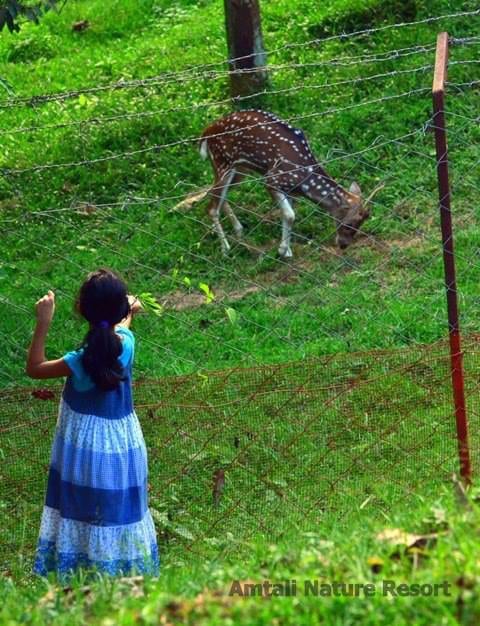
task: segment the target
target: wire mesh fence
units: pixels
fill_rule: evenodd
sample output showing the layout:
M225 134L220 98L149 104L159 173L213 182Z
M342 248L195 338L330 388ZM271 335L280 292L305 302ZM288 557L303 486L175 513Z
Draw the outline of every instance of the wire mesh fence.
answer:
M277 256L281 217L264 190L264 181L253 176L232 185L228 200L246 228L241 240L225 225L232 248L225 259L202 204L212 178L210 167L198 158L197 143L206 124L229 111L233 101L226 97L229 72L220 61L151 76L0 100L5 151L0 161L0 225L1 229L0 300L3 308L1 370L0 448L3 458L0 500L8 516L0 543L2 552L30 555L36 535L59 394L55 385L34 396L23 375L25 349L32 324L32 303L50 287L57 291L58 311L49 342L49 355L61 355L80 343L84 329L70 311L79 284L88 270L107 265L120 272L149 307L134 323L138 342L135 397L149 451L151 505L163 540L205 554L226 540L235 551L258 529L273 536L358 514L380 514L400 498L408 502L448 478L458 465L447 346L441 342L446 326L431 100L436 28L446 23L451 31L447 114L457 246L456 252L462 325L469 334L475 331L479 261L475 210L478 162L478 10L282 46L269 52L270 88L236 100L236 107L261 106L304 130L314 153L332 177L345 187L357 179L366 195L379 184L385 185L371 203L371 214L345 253L334 246L335 220L321 207L300 199L293 231L293 261ZM465 353L467 396L475 468L476 408L477 340L470 338ZM386 29L393 34L389 44L378 39ZM361 53L347 45L352 42L366 44Z
M207 375L172 376L135 385L135 402L149 450L149 498L162 547L181 549L185 562L189 555L213 556L220 548L239 556L253 534L261 533L274 543L290 533L311 532L330 524L349 524L354 516L387 516L399 501L404 506L415 506L424 495L434 492L458 470L458 456L451 398L449 354L446 341L412 348L337 355L282 364L211 372ZM61 388L57 387L2 391L0 419L2 506L5 513L0 544L3 566L32 554L35 544L49 465L49 454ZM466 382L472 441L478 441L478 412L480 407L479 382L479 337L470 337L465 346ZM473 466L478 469L479 449L472 446Z

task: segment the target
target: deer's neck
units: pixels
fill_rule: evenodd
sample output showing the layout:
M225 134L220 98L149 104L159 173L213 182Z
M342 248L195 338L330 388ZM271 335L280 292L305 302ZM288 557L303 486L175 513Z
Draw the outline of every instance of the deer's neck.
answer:
M304 196L327 209L331 213L335 213L343 208L348 201L348 192L325 173L312 172L301 185L301 190Z

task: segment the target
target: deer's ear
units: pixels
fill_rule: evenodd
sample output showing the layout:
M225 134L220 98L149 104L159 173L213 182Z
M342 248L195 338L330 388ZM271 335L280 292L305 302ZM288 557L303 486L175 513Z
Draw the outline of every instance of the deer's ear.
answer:
M349 191L354 194L360 196L361 194L361 190L359 186L356 182L352 182L350 186Z

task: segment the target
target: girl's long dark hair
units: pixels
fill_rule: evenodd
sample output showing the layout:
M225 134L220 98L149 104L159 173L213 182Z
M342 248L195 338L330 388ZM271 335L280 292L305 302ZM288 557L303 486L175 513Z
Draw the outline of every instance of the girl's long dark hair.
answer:
M130 314L130 307L126 285L115 273L107 269L100 269L89 275L81 287L77 298L76 307L78 311L90 324L90 328L85 337L83 343L84 352L82 358L83 367L98 388L104 391L109 391L115 389L121 380L125 379L123 368L119 360L122 349L121 340L115 332L115 325Z

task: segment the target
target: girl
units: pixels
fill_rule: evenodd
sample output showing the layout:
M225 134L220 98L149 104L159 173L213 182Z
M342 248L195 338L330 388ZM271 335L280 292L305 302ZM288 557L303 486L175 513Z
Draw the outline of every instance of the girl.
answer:
M159 563L155 530L147 503L147 453L141 428L132 404L131 381L135 339L129 328L133 316L142 305L127 293L125 285L112 271L101 269L90 274L80 289L75 308L90 325L80 349L68 353L62 358L49 361L45 358L45 341L54 312L55 304L54 293L50 291L36 303L37 322L27 359L26 373L33 378L67 377L60 403L34 569L41 576L53 571L63 577L82 567L113 575L139 573L158 575Z

